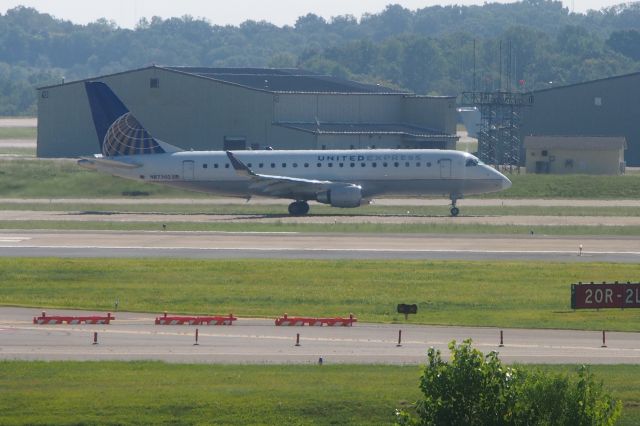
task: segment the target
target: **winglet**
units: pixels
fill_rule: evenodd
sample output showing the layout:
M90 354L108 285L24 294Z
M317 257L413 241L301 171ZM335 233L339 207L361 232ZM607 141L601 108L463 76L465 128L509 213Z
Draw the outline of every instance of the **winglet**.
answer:
M253 171L242 162L238 159L235 156L231 151L225 151L234 169L238 175L249 177L257 175Z

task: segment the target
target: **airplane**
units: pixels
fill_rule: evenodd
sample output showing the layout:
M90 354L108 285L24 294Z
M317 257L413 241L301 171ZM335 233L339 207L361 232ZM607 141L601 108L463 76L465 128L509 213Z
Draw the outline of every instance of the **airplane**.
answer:
M152 137L106 84L101 82L86 82L85 87L101 151L92 157L81 158L77 163L82 167L137 181L157 183L193 191L240 197L266 196L293 200L288 208L289 215L302 216L309 212L309 201L313 200L333 207L354 208L370 202L375 196L445 196L451 200L450 214L456 217L459 213L456 201L466 195L494 192L509 188L512 184L507 177L469 153L451 150L423 149L292 150L210 151L184 150Z

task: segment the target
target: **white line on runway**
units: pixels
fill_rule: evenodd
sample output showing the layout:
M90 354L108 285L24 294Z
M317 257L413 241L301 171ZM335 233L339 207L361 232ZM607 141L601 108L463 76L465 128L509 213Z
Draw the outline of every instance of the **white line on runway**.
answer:
M192 336L195 331L192 327L179 332L150 330L145 331L102 329L97 330L88 325L88 328L45 326L29 326L9 327L14 330L47 331L72 332L89 334L96 332L107 334L139 335L154 336L176 336L181 337ZM579 351L584 350L600 352L604 350L599 346L577 346L534 344L509 344L504 346L505 349L545 349ZM337 338L305 336L303 340L307 342L328 342L370 344L392 344L396 343L396 338L384 339ZM291 341L293 336L258 335L254 334L221 334L204 331L199 333L199 337L210 337L230 339L249 339ZM404 340L403 345L431 345L446 346L449 342L428 340ZM614 352L640 352L640 348L618 348L612 347L604 351L610 354ZM475 345L479 347L496 348L496 343L488 343L476 342Z
M320 248L280 247L267 248L263 247L191 247L187 246L167 247L125 246L115 246L75 245L57 245L53 246L45 245L6 245L0 244L0 248L65 249L97 249L120 250L157 250L161 251L182 250L215 251L247 251L270 252L343 252L347 251L352 252L381 252L414 253L466 253L470 254L475 253L498 254L574 254L577 256L576 250L566 250L562 251L546 250L493 250L449 249L409 249L387 248L355 248L351 247L339 248ZM640 251L583 251L581 256L585 257L591 255L635 255L640 256Z

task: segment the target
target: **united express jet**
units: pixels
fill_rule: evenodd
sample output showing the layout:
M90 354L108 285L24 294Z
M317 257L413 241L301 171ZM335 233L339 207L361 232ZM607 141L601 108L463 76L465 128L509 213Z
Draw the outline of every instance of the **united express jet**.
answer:
M291 215L306 215L309 210L308 201L312 200L335 207L355 208L379 196L443 196L451 199L451 216L459 215L456 201L466 195L494 192L509 188L511 184L509 179L471 154L449 150L390 149L338 150L192 151L186 151L152 137L105 83L88 81L85 86L102 154L79 160L80 166L121 177L146 182L158 183L188 190L239 197L266 196L293 200L288 209Z

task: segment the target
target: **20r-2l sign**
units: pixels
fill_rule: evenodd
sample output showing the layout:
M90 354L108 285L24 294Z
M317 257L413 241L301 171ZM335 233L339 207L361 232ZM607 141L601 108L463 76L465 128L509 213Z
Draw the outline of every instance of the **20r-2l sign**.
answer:
M572 284L571 289L571 309L577 309L623 308L640 308L640 283L632 283L628 283L576 284Z

